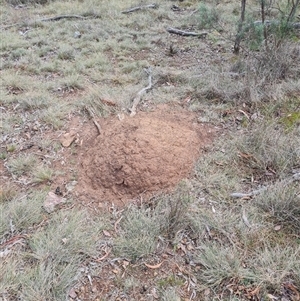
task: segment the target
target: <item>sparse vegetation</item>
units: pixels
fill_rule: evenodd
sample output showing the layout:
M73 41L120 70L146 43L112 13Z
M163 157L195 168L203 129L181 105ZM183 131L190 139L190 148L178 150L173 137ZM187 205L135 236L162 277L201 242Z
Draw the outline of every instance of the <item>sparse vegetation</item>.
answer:
M162 0L157 8L143 9L127 14L121 13L139 2L111 0L108 5L103 1L2 0L0 14L1 24L0 63L1 79L0 98L0 300L130 300L286 300L298 300L300 293L300 192L299 179L290 180L300 172L300 88L299 1L246 1L245 15L241 17L241 1L202 1L190 0L174 2ZM162 110L172 110L175 105L194 113L196 123L204 123L214 129L215 140L212 146L204 149L188 179L179 184L175 191L144 199L142 194L133 198L130 204L120 208L104 196L100 198L93 186L94 197L83 202L73 190L79 178L76 164L84 146L91 143L95 123L85 131L83 127L93 120L113 116L115 122L121 122L131 106L133 97L148 83L143 68L153 68L153 87L139 102L138 111L150 112L163 103ZM169 26L189 31L207 31L206 39L173 35L165 31ZM50 191L56 199L67 199L60 208L49 214L42 207ZM64 147L60 139L68 132L75 132L71 147ZM253 191L257 193L234 199L232 193L246 194ZM62 15L66 17L50 21L43 19ZM130 186L122 182L125 190Z

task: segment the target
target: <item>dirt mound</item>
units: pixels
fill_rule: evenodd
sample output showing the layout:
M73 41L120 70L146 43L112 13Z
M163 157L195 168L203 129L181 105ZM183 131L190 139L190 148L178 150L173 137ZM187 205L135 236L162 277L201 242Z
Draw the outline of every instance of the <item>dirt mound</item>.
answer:
M78 187L83 194L89 198L96 199L101 202L106 200L123 201L134 198L140 195L146 196L162 190L167 190L175 186L182 179L188 176L196 159L198 158L201 147L209 141L209 132L197 123L193 122L194 116L186 112L168 112L139 113L134 118L127 116L121 120L117 119L101 121L101 126L103 133L97 137L82 158Z

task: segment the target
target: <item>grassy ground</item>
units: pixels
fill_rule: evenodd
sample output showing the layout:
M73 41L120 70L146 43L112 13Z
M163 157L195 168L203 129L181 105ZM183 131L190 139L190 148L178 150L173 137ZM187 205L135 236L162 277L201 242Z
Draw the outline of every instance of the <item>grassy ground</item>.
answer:
M1 113L0 270L0 300L258 300L300 300L300 193L298 176L300 171L300 62L299 31L278 43L277 35L270 36L268 52L262 48L261 33L254 29L247 32L240 55L231 54L236 24L239 18L239 3L229 1L211 6L207 3L190 0L179 2L161 0L158 7L126 14L120 12L139 4L135 1L50 1L11 1L1 1L1 63L0 67L1 87L0 109ZM140 108L146 108L145 104L175 103L197 113L199 122L208 123L221 129L212 147L198 160L191 178L182 182L174 193L156 196L146 205L130 205L120 210L116 208L101 212L80 206L74 195L70 194L60 210L47 214L42 207L52 182L61 172L55 168L63 153L61 145L51 138L65 130L72 115L86 121L92 116L102 117L127 111L135 94L149 83L143 69L148 67L153 69L153 89L143 98ZM168 26L196 32L208 31L206 39L171 35L166 30ZM250 2L246 21L259 19L256 4ZM74 15L84 17L47 21L43 19L62 15ZM231 193L247 193L259 189L258 194L233 197ZM279 10L270 10L268 18L276 18Z

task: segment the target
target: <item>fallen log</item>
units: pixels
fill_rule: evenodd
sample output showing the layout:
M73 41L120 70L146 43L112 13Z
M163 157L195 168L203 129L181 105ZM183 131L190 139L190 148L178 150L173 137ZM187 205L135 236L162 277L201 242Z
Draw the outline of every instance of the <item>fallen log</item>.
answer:
M170 27L168 28L167 29L167 30L169 33L176 34L183 36L192 36L201 38L205 38L206 37L208 33L206 32L199 33L193 32L185 31L178 29Z

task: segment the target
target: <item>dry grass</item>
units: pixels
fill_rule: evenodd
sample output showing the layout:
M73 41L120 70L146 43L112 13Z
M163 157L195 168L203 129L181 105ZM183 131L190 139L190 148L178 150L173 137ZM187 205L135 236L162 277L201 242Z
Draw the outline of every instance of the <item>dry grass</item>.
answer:
M17 176L19 176L23 174L30 174L33 170L37 162L37 157L31 154L27 155L26 153L25 155L21 155L14 159L9 160L8 163L8 168L11 173Z
M298 131L286 131L276 124L258 123L260 124L254 124L248 132L242 138L237 140L235 144L240 158L239 163L242 161L247 168L254 174L264 175L272 173L274 177L281 178L285 177L291 173L292 169L300 164L300 147L299 149L300 141L300 137Z
M258 207L262 209L273 218L275 224L280 225L288 230L291 229L296 233L300 228L300 212L299 208L300 202L300 196L298 187L298 183L292 183L288 184L283 182L277 182L269 187L256 198L255 203Z
M127 211L122 222L122 234L116 239L114 243L114 247L116 254L124 257L132 261L135 261L143 256L146 256L150 254L155 251L156 243L159 234L160 229L160 225L155 217L155 213L149 209L145 208L138 208L134 206L130 206Z
M291 283L300 290L299 235L300 223L298 182L286 184L285 180L298 171L300 164L300 133L299 35L296 31L278 43L279 32L273 31L268 40L269 50L264 50L261 27L247 26L239 57L232 54L232 39L239 14L239 3L189 0L181 2L160 1L158 8L123 15L121 11L137 5L136 1L111 0L109 7L105 1L85 1L9 0L1 2L0 16L3 27L0 46L1 60L0 141L1 179L0 202L0 256L5 259L0 262L0 300L65 300L69 290L79 278L82 284L87 278L85 272L79 275L79 267L99 269L104 277L106 269L113 267L121 260L128 260L130 273L124 277L111 275L110 281L130 299L139 301L140 295L134 295L146 281L148 295L155 288L161 300L179 300L192 297L186 287L195 288L196 300L243 300L249 297L248 292L258 291L254 298L264 300L270 297L285 299L293 298L284 285ZM60 160L61 146L50 137L53 132L60 133L72 114L83 119L85 114L101 117L127 111L133 98L148 83L143 68L153 67L153 88L140 103L141 110L150 110L158 103L179 104L194 112L200 122L208 122L223 128L214 145L198 161L190 180L168 195L158 196L142 206L131 205L117 213L112 208L108 219L105 213L97 211L98 218L92 218L86 210L66 207L73 205L71 198L63 208L51 214L46 214L42 207L49 186L58 173L54 168ZM150 269L149 279L142 279L136 270L144 262L154 258L158 262L166 260L180 270L173 278L165 275L163 269ZM208 30L207 40L170 35L165 31L170 26L192 31ZM233 192L248 192L266 185L267 189L251 198L233 199L229 196ZM64 19L52 22L32 21L63 14L83 15L87 19ZM32 142L36 152L43 151L49 158L46 163L28 150L19 151L28 141ZM247 17L248 24L259 18L257 3L251 0ZM23 243L5 244L19 235L26 237ZM93 260L104 255L108 249L112 252L99 263ZM271 10L269 18L278 18L277 11ZM180 7L180 12L170 9L174 3ZM116 296L107 294L107 300L116 300ZM106 233L104 239L102 231L109 229L113 234ZM118 231L114 232L113 223Z

